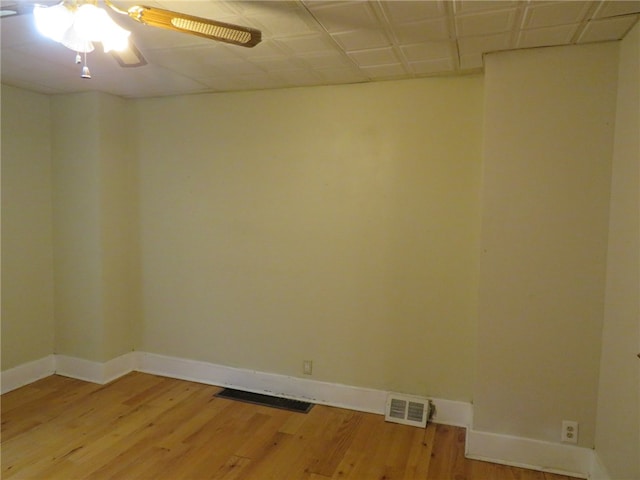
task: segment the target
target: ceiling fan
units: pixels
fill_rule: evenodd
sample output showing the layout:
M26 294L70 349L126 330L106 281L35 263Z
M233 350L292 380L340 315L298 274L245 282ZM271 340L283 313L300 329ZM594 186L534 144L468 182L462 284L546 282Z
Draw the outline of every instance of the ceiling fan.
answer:
M37 28L43 35L56 41L76 52L76 64L82 63L81 53L85 55L82 71L81 78L92 78L86 63L86 54L94 50L93 42L101 42L105 51L110 51L121 66L128 67L142 66L147 63L142 55L128 38L130 33L114 22L105 9L98 7L98 0L62 0L52 5L50 1L28 2L18 1L2 1L0 5L0 15L4 17L33 12ZM136 5L121 9L110 0L103 0L104 5L111 11L126 16L144 25L166 29L248 48L255 47L261 40L261 32L255 29L150 6Z

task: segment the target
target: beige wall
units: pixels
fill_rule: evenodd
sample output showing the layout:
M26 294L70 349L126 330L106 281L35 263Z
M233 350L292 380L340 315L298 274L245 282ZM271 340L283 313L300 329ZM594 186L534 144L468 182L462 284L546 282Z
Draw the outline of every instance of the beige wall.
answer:
M622 479L640 478L640 361L635 355L640 352L640 24L621 43L611 200L605 310L602 352L600 371L596 439L596 451L609 471L611 478Z
M633 140L637 141L637 112L627 97L637 95L637 28L622 49L619 84L617 43L488 55L486 76L126 101L99 94L57 96L49 98L2 86L2 370L55 352L101 362L133 349L299 376L303 359L313 359L315 379L475 402L475 429L558 442L562 418L580 421L582 446L596 446L607 466L619 462L613 441L630 432L614 424L627 417L610 409L627 379L606 372L618 369L620 343L633 337L615 320L620 314L629 320L638 306L631 294L620 304L615 282L633 287L634 230L626 230L625 215L634 211L634 173ZM616 88L620 88L618 113L614 113ZM628 435L631 450L635 446L637 431ZM610 190L612 151L614 155L613 186ZM601 401L596 435L596 400ZM53 319L55 265L55 348Z
M83 94L72 96L52 96L54 225L56 330L56 353L97 361L102 360L102 311L100 245L100 205L99 130L100 112L97 95Z
M102 114L100 127L101 135L101 197L102 217L101 242L103 267L102 271L105 329L103 346L105 359L110 359L132 350L139 341L142 323L140 293L140 270L137 159L136 129L133 104L128 101L105 95L99 97Z
M127 101L102 94L89 93L52 97L54 225L56 353L102 362L132 350L135 342L136 323L141 322L137 311L138 295L136 271L138 267L136 229L137 207L135 192L135 145L130 127Z
M2 341L2 371L53 354L54 333L53 318L53 265L50 114L48 97L9 87L2 86L2 143L1 147L2 169L2 319L1 327Z
M475 325L479 182L482 129L482 78L476 76L359 85L155 99L138 102L144 325L142 350L300 377L303 359L314 360L314 379L471 401Z
M487 55L485 65L485 121L477 372L474 396L474 429L550 441L559 441L562 419L580 422L580 445L593 448L604 295L608 219L618 48L615 43L540 49Z

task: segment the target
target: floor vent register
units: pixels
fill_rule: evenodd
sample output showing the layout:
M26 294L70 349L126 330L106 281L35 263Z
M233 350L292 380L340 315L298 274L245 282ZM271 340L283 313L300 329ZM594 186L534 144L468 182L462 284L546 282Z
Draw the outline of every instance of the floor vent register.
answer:
M265 406L287 410L302 413L308 413L314 405L312 403L291 399L272 396L268 395L249 392L227 388L215 394L216 397L240 401L253 404Z

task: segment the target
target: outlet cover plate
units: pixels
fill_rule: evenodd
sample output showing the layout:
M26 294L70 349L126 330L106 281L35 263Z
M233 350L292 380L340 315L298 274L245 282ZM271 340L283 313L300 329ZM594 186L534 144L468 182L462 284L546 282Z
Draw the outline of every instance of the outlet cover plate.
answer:
M310 360L304 360L303 363L303 374L308 375L312 375L313 366L313 362Z
M578 422L575 421L563 420L562 423L561 442L577 444L578 440Z

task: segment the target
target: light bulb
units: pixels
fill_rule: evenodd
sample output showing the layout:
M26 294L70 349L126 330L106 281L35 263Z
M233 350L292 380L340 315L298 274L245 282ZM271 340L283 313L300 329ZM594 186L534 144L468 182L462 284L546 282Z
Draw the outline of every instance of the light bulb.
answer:
M105 53L112 50L119 51L125 50L129 44L128 39L130 32L120 27L113 22L103 33L102 42Z
M85 38L91 41L102 42L105 53L111 50L123 50L127 48L130 32L122 28L113 21L106 11L91 4L84 4L77 9L73 26L79 37Z
M80 36L77 32L75 28L69 28L64 34L62 38L59 41L66 47L77 52L84 53L88 53L93 51L94 49L92 42Z
M36 27L41 34L56 41L60 42L67 30L73 25L74 17L73 13L62 3L49 7L44 7L37 4L33 10Z
M105 27L105 25L110 19L105 11L91 4L84 4L79 7L75 13L75 17L73 26L79 36L91 41L101 41Z

